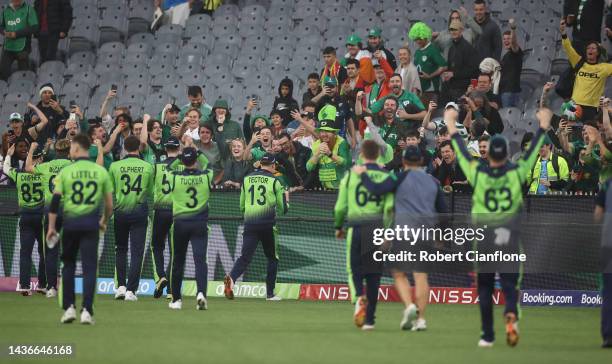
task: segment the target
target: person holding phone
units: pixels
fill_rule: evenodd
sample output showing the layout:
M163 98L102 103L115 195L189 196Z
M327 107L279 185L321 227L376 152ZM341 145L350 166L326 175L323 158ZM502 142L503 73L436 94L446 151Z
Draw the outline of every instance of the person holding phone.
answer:
M45 140L48 138L56 138L58 127L68 119L70 115L68 109L61 105L58 99L53 86L51 83L44 83L39 90L40 101L35 106L44 114L48 121L47 125L43 129L39 131L39 140ZM40 119L36 110L31 108L24 116L26 125L32 125L37 124Z
M281 80L278 89L278 95L275 99L272 110L272 112L278 112L282 120L282 126L285 127L293 120L290 115L291 111L299 109L299 105L297 101L293 98L293 82L290 78L285 78Z

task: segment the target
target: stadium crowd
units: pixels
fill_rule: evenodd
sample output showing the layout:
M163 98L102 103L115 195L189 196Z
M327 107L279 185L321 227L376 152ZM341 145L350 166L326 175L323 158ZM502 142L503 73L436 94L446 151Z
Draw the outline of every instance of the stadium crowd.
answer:
M226 188L238 188L243 177L251 171L266 151L277 156L277 174L290 191L317 188L334 189L356 158L360 142L378 133L381 148L389 150L379 161L392 171L400 168L402 151L409 145L419 145L424 154L425 167L447 190L470 191L451 147L445 122L449 118L455 119L472 155L486 159L488 139L506 128L499 110L519 105L521 89L520 78L524 53L517 39L517 21L510 19L504 32L489 14L485 2L478 0L473 3L473 16L463 6L449 14L447 29L435 30L423 22L413 24L408 35L417 48L401 47L396 55L385 47L382 28L372 26L365 41L356 34L347 34L345 51L328 46L322 50L321 72L307 75L307 91L302 95L295 95L293 80L286 78L281 81L273 105L262 105L263 95L252 95L245 110L230 110L227 100L220 99L209 105L201 86L193 85L186 90L190 103L186 105L159 105L159 114L150 116L132 115L128 106L107 107L117 95L117 89L109 90L99 111L89 109L86 116L78 104L59 103L53 84L45 84L39 90L40 98L24 116L15 111L9 117L9 130L2 135L2 156L12 144L17 146L11 162L14 167L23 167L30 142L38 141L47 160L54 159L54 143L83 131L103 144L105 166L124 157L123 142L130 134L142 139L141 155L150 162L166 158L164 145L170 136L178 137L184 145L192 143L208 157L216 185ZM567 5L561 25L562 45L572 66L558 83L570 82L571 91L555 120L529 179L529 193L544 194L552 191L595 192L611 172L612 157L610 144L609 101L603 97L606 81L612 71L598 37L575 25L572 40L566 35L566 25L576 24L575 10ZM38 41L39 47L49 43L49 50L41 48L42 60L54 59L57 40L66 36L71 10L69 2L37 2L27 14L27 27L11 33L9 24L0 24L6 38L1 66L3 78L7 77L14 59L22 70L29 66L19 62L22 53L29 51L31 35L53 38L51 42ZM4 10L4 16L16 16L30 5L17 0ZM540 103L544 105L555 84L545 83ZM521 140L521 150L526 150L533 135L528 131ZM591 15L603 16L603 7L587 14ZM92 147L91 158L95 160L98 150ZM3 175L0 183L13 183ZM364 121L370 115L371 123Z

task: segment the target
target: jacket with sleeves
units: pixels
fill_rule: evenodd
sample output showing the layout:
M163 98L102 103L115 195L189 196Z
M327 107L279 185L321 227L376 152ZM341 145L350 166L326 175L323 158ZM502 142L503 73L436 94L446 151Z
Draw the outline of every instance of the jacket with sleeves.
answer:
M67 34L69 32L72 22L73 10L69 0L47 0L46 16L47 20L48 33L55 34L62 32ZM39 18L39 24L41 21L41 17L44 12L43 6L44 0L34 0L34 7Z
M448 82L450 89L467 89L471 79L476 77L479 72L479 55L475 48L471 45L470 45L463 37L456 41L454 40L449 50L448 63L448 70L453 72L453 77Z
M490 14L487 14L484 21L480 25L482 32L476 39L475 46L479 53L480 59L479 61L485 58L493 58L498 61L501 59L502 47L502 36L501 31L497 23L492 20Z

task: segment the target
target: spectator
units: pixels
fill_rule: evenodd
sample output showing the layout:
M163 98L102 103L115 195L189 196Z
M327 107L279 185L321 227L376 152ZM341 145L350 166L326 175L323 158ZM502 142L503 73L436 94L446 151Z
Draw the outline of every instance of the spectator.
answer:
M272 153L276 158L277 167L275 175L279 180L284 188L293 190L298 187L302 190L303 186L301 177L297 173L294 162L289 157L283 150L283 137L280 135L274 137L272 144ZM257 162L255 164L257 165L261 162Z
M365 88L365 92L367 95L364 102L365 111L368 112L373 104L390 93L389 84L389 79L393 74L393 70L385 59L381 59L380 63L374 66L375 78L375 82ZM363 134L363 129L359 131Z
M355 99L357 92L365 90L366 83L361 77L359 70L360 70L360 62L355 59L347 59L345 67L347 71L347 78L341 88L341 94L345 95L350 105L354 105Z
M131 118L131 113L128 107L124 106L116 106L113 110L112 117L107 111L108 105L111 100L116 97L117 90L111 87L104 99L101 106L99 114L102 124L102 125L109 134L116 125L116 121L118 116L122 114L128 114Z
M495 92L494 84L493 84L491 75L487 73L481 73L478 77L476 87L473 91L484 93L488 100L489 106L497 110L500 108L501 103L501 99L498 93ZM491 58L489 58L482 62L484 62L487 60L494 62L498 65L495 69L499 68L499 64ZM472 88L470 84L467 92L468 96L472 91ZM499 76L499 70L497 70L497 76Z
M514 154L511 158L512 163L517 163L520 158L522 158L525 153L529 148L530 144L534 137L534 133L530 132L526 132L523 136L520 145L520 151Z
M299 189L308 188L306 189L314 188L317 182L317 176L313 173L308 172L306 165L312 154L310 148L304 146L299 142L292 141L290 136L286 132L277 137L278 142L281 148L282 148L281 159L285 159L291 163L296 172L300 182L293 190Z
M328 46L329 47L324 48L323 52L324 66L320 78L321 86L323 88L326 77L335 78L341 84L346 80L347 74L345 69L338 61L336 55L336 49Z
M160 121L155 119L150 119L150 115L145 114L143 118L143 128L145 124L147 129L140 132L140 137L141 145L140 152L144 160L152 164L166 160L166 152L164 144L162 140L162 125Z
M309 73L307 80L307 89L302 98L302 105L303 105L310 101L317 95L322 91L319 74L317 73Z
M336 117L336 108L331 105L325 105L320 111L318 115L319 123L318 133L320 138L314 142L312 148L312 156L307 163L307 169L309 173L318 168L319 174L319 180L323 188L330 189L338 189L340 181L350 167L351 159L349 147L346 141L338 135L339 128Z
M190 102L190 103L183 106L179 115L179 119L182 120L185 116L186 112L192 108L198 109L200 112L200 122L206 122L210 117L212 110L211 106L205 102L201 86L188 86L187 91L187 96Z
M469 130L469 134L468 141L466 145L467 150L473 157L478 158L480 157L480 138L485 135L486 129L485 123L481 121L476 121L471 123Z
M244 151L246 147L244 139L234 139L230 141L230 157L225 161L223 169L223 177L221 181L222 186L226 188L232 188L239 189L245 176L252 171L252 163L249 161L244 159Z
M179 137L181 120L179 120L180 109L177 105L173 104L167 104L164 108L160 114L159 119L161 120L162 128L162 140L164 144L170 136Z
M604 0L564 0L563 5L563 17L567 26L573 27L572 36L572 45L582 57L586 56L585 50L588 42L594 42L601 43L601 32L603 17L603 13L605 4Z
M216 185L221 179L223 170L222 168L221 153L217 142L213 141L213 127L209 124L203 124L198 127L199 136L197 140L191 139L189 135L183 135L183 144L188 145L192 144L201 152L205 155L208 160L208 168L213 169L213 178Z
M80 133L82 129L77 121L69 119L70 120L67 120L65 125L64 130L60 136L59 135L59 139L66 139L70 141L78 134Z
M249 143L246 147L244 154L244 159L249 160L253 159L256 161L260 160L267 152L272 152L272 143L273 139L272 130L269 126L263 126L259 131L253 132L252 137Z
M607 79L612 75L612 64L599 61L602 54L602 48L597 41L590 41L586 42L585 55L584 57L577 53L575 49L571 44L567 36L565 27L565 23L562 19L560 27L563 47L573 68L580 66L576 76L571 99L583 108L583 120L593 120L597 113L597 109L599 105L599 98L603 95Z
M488 154L490 138L491 138L488 134L484 134L479 137L478 142L479 155L481 160L485 162L488 162Z
M501 61L501 78L499 84L499 91L501 98L501 107L517 107L521 91L520 78L524 54L517 41L516 26L515 20L511 18L508 22L510 30L503 32L503 47L507 50Z
M39 133L42 140L46 140L48 138L53 138L57 136L57 131L60 125L64 123L69 116L69 112L58 102L57 97L54 92L53 86L49 83L46 83L41 86L39 93L41 99L36 106L48 118L48 123L44 129ZM33 108L24 114L26 125L34 125L40 120L37 113Z
M244 138L240 124L235 121L231 120L231 115L227 101L219 98L214 104L212 110L211 117L208 122L212 125L214 135L214 139L218 144L221 155L221 158L224 162L229 156L229 147L226 141L238 138Z
M448 70L441 75L444 82L442 88L441 100L445 103L452 101L456 101L465 91L470 84L470 79L477 77L479 61L476 49L467 42L462 36L463 28L463 24L457 20L453 20L449 27L452 38L452 44L449 50L448 61Z
M408 91L402 89L402 79L400 74L394 74L389 80L390 94L373 104L370 109L373 115L381 111L384 105L386 99L392 96L397 99L399 108L397 113L400 120L406 122L406 124L412 124L416 121L420 123L423 119L426 113L425 109L420 99L414 94Z
M272 135L275 136L280 135L283 131L284 133L285 129L283 125L283 121L281 115L278 111L273 111L270 115L270 119L271 123L270 127L272 132ZM298 111L294 109L293 111Z
M351 112L351 106L345 96L339 94L338 85L338 80L327 76L325 80L323 91L324 95L318 100L317 107L318 113L328 105L332 105L337 112L335 126L338 127L338 135L343 138L345 138L351 143L350 145L354 148L356 144L356 138L354 125Z
M19 70L26 70L30 69L29 56L31 49L31 36L37 32L39 27L38 20L35 10L23 0L10 0L10 4L3 9L0 19L0 32L4 37L4 41L0 64L0 79L7 80L10 74L12 63L17 60Z
M484 93L479 91L472 91L469 96L464 98L465 102L466 116L464 120L464 125L468 126L472 124L472 120L483 123L486 128L486 131L491 135L500 134L504 128L503 122L499 113L491 104Z
M439 32L433 32L432 35L433 42L440 50L445 59L448 60L448 54L450 47L452 44L452 39L451 33L448 29L452 21L456 20L466 25L467 28L464 30L463 35L467 42L474 46L476 37L482 33L480 26L476 23L474 19L468 15L467 11L463 6L458 10L451 10L447 26L447 29Z
M9 116L9 130L5 132L2 136L2 156L6 156L7 151L19 138L26 140L30 144L34 139L35 133L30 132L30 129L34 129L36 127L32 127L27 130L24 129L24 121L22 116L19 113L15 112Z
M411 92L417 95L421 95L422 89L418 71L415 65L412 61L412 58L410 48L406 45L399 48L398 54L398 58L400 63L395 71L402 76L403 84L403 89L407 91Z
M441 160L437 159L433 161L435 169L432 175L439 180L445 191L450 191L467 192L471 191L470 187L467 182L467 179L459 165L450 141L445 141L440 144Z
M414 62L418 72L421 86L423 93L422 98L426 104L431 100L437 101L440 90L440 75L447 69L447 63L436 46L431 43L431 29L425 23L419 22L411 26L409 37L417 44L418 48L415 52L415 57Z
M301 112L297 110L292 111L291 116L293 120L287 127L285 130L290 136L298 130L302 126L302 131L304 131L304 126L301 125L302 124L296 117L302 116L305 118L309 117L314 119L314 114L316 110L316 104L311 102L303 104ZM314 128L316 125L316 122L314 122L315 125L310 125Z
M247 104L245 115L243 119L243 133L245 137L245 140L251 140L252 134L258 131L262 128L266 126L270 126L270 119L263 115L255 115L251 117L252 110L259 105L257 99L250 98Z
M458 122L459 118L459 106L454 102L450 102L446 104L443 113L443 118L438 121L431 121L431 116L437 108L437 103L433 101L430 101L425 117L423 118L422 127L426 130L435 131L436 135L436 147L438 147L442 142L450 139L446 125L448 121L455 120L458 132L461 137L467 140L468 136L468 132L466 128L462 123Z
M294 142L298 142L308 149L311 149L313 143L317 138L316 128L315 111L316 108L314 104L310 103L305 105L302 112L298 116L294 111L294 119L298 121L299 125L291 135L291 137Z
M565 158L553 152L553 147L551 139L546 135L542 146L539 152L539 156L536 163L527 177L527 183L529 186L529 193L541 195L551 192L560 191L565 188L569 180L569 171L568 164Z
M153 20L151 26L151 30L155 31L161 26L167 24L177 24L184 28L186 24L188 17L195 14L203 13L212 14L215 9L221 4L222 0L207 0L204 4L202 0L154 0L154 4L155 10Z
M119 114L115 119L115 125L111 132L107 142L109 146L110 150L106 151L106 144L105 147L105 153L109 152L112 153L113 160L119 160L123 158L126 154L123 147L125 139L131 135L132 135L132 127L133 121L131 117L127 114ZM92 138L92 142L96 139Z
M58 44L60 39L64 39L67 35L72 23L72 8L69 0L35 0L34 4L40 25L40 27L37 35L40 59L41 64L49 60L56 60Z
M279 96L275 98L272 110L274 112L278 112L282 120L282 125L287 126L292 119L290 115L291 111L299 109L299 105L297 101L293 98L293 81L288 78L284 78L279 85L278 92Z
M114 143L107 136L106 131L102 125L98 123L91 125L87 131L87 135L92 142L89 149L89 157L90 161L96 162L98 157L98 147L94 144L97 144L95 140L99 140L104 146L103 151L103 165L107 170L113 161L113 156L111 152L111 147ZM124 127L127 128L128 126L124 123L120 123L114 131L113 134L115 138L121 132Z
M368 35L368 43L367 50L373 54L379 50L383 52L383 58L385 58L393 70L397 68L396 60L392 52L384 47L384 43L382 39L382 30L378 26L374 26L369 30Z
M11 158L11 167L17 169L25 169L25 163L29 149L30 143L27 138L23 137L16 138L14 143L15 151L12 156L6 155L6 158ZM8 184L14 185L14 183L10 183Z
M407 134L406 130L412 130L415 128L406 127L397 116L398 105L398 101L394 96L389 96L384 101L382 113L374 116L374 124L379 127L379 133L385 143L387 144L397 152L398 150L398 141L405 138Z
M492 58L498 61L501 59L502 41L501 31L498 25L491 19L491 15L487 11L485 0L474 0L474 19L481 28L482 32L477 37L474 45L479 53L479 61L486 58Z
M180 127L179 134L181 137L185 135L189 136L192 140L197 141L199 138L201 133L200 130L200 125L201 115L200 110L196 108L192 108L185 113L185 117Z
M566 188L569 191L576 193L592 193L597 192L598 188L600 164L597 159L590 159L590 163L586 161L591 152L596 141L594 141L587 147L583 147L579 152L578 160L574 161L570 173L570 180Z
M371 83L374 79L374 74L372 60L372 53L365 49L362 49L362 41L360 37L355 34L351 34L346 41L347 52L343 59L340 60L341 65L346 68L349 60L357 61L356 68L359 73L359 77L366 83ZM350 76L347 68L347 75L350 79ZM358 76L353 76L354 78Z

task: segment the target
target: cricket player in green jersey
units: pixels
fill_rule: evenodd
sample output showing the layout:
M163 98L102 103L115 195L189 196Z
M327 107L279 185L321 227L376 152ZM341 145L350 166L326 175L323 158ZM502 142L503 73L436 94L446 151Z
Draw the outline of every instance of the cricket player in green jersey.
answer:
M19 286L17 290L23 295L27 296L31 295L31 290L30 279L32 263L32 253L35 242L38 242L39 261L38 272L38 291L43 293L47 283L45 268L44 240L43 223L42 219L44 199L43 184L40 176L33 175L22 170L11 167L11 158L14 153L16 142L7 150L7 155L4 161L3 171L16 185L19 210L20 267ZM37 159L42 158L42 151L37 150L35 157Z
M502 229L508 233L504 240L505 251L512 249L518 252L520 248L517 225L523 202L522 188L538 156L538 152L543 142L545 133L549 126L553 114L549 109L541 108L536 115L539 122L539 128L529 149L516 165L508 161L509 148L507 140L502 135L496 135L491 138L488 151L489 159L488 163L472 158L457 130L455 118L446 119L449 133L456 153L459 164L471 186L474 188L472 200L472 221L478 224L487 224L489 230L495 229L495 235L478 244L479 251L497 246L503 237L497 233ZM499 272L501 284L506 300L506 306L504 312L508 345L515 346L519 341L518 324L518 290L520 283L519 275L520 265L510 267ZM478 288L482 328L482 334L478 346L483 347L491 347L494 341L492 296L495 282L495 271L486 270L481 263L478 274Z
M170 280L172 300L169 304L170 309L182 309L182 298L181 289L187 251L190 241L192 247L195 269L197 291L196 302L196 309L203 310L208 309L206 300L208 267L207 262L208 228L208 217L210 190L213 183L213 170L198 168L198 158L199 152L194 147L185 147L181 155L180 159L184 166L184 170L174 172L172 183L172 207L173 223L171 235L172 259Z
M128 301L137 301L136 293L138 289L144 256L146 235L148 222L148 199L153 191L154 171L153 165L141 159L139 155L140 142L138 138L132 135L126 138L123 146L127 155L124 159L112 163L109 169L109 173L114 189L115 199L114 218L116 263L115 267L116 281L116 288L115 299L124 299ZM126 286L126 271L128 247L128 241L130 245L130 267Z
M372 231L375 227L381 227L389 225L393 207L393 194L376 195L372 194L363 186L360 176L351 171L343 177L340 183L338 196L334 210L335 227L337 240L346 238L347 245L346 256L348 279L352 302L355 304L354 321L356 326L365 330L374 330L375 318L375 313L378 297L378 291L382 274L382 264L375 262L372 257L376 247L371 243ZM381 182L389 176L388 172L379 166L376 162L380 154L380 147L374 140L366 140L362 142L360 157L367 169L366 173L376 182ZM346 235L343 227L345 221L349 227ZM367 288L365 296L363 283L365 279Z
M255 171L244 177L240 197L240 208L244 215L244 222L243 243L240 256L236 261L229 275L226 276L224 282L225 286L224 293L228 299L234 299L233 287L235 282L246 270L251 261L259 242L261 241L264 253L268 260L266 282L266 293L268 301L279 301L281 297L274 295L278 265L278 232L276 226L276 214L287 214L289 192L284 190L281 183L274 175L276 168L276 160L274 154L266 153L260 161L260 169Z
M81 324L93 324L93 304L96 287L99 233L105 231L108 220L112 214L113 203L112 196L112 183L107 171L102 167L93 162L89 161L89 149L91 142L86 134L78 134L71 140L70 155L73 163L64 167L54 180L54 192L49 209L49 226L46 237L50 239L57 235L56 222L61 202L63 206L63 228L61 242L61 250L62 270L60 290L60 304L65 311L61 319L61 323L71 323L76 319L75 300L75 276L77 253L81 250L81 257L83 276L83 306L80 318Z
M68 158L70 146L70 141L66 139L56 141L55 146L56 158L50 161L42 163L35 163L36 158L34 157L38 149L38 143L32 142L25 164L25 171L40 177L44 191L44 231L48 230L48 219L46 219L53 194L54 186L54 179L64 167L72 163ZM44 252L45 268L47 278L46 295L48 298L57 297L57 276L59 249L59 245L55 244L53 247L45 246ZM56 224L57 229L61 231L62 221L61 209Z

